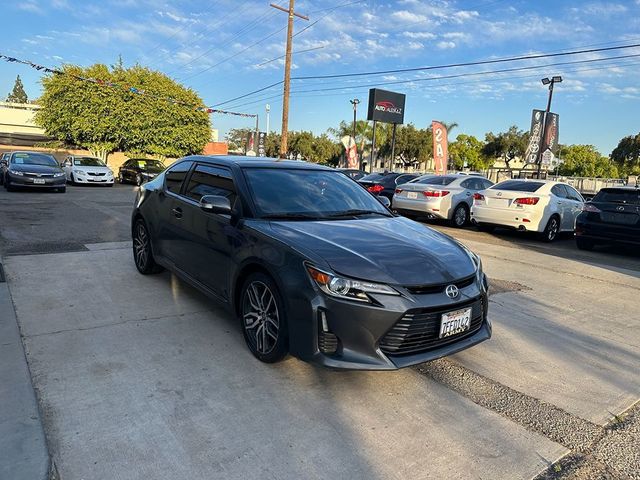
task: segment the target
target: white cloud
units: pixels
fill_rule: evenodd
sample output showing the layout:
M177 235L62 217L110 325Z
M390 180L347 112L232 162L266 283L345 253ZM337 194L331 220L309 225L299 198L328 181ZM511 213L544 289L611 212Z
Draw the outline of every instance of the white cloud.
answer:
M415 39L432 39L436 37L436 35L430 32L412 32L406 31L401 34L401 36L408 38Z
M436 44L436 46L440 49L451 49L456 47L456 43L452 41L441 41Z
M442 38L453 40L458 39L456 40L460 40L467 39L469 35L463 32L447 32L442 34Z
M425 15L414 13L406 10L397 11L392 13L391 17L399 21L415 23L418 22L423 22L427 20L427 18Z
M411 50L418 50L423 48L425 46L421 43L412 41L407 44L407 48L408 48Z
M34 0L26 0L28 1L17 3L16 8L27 12L39 14L43 14L44 12L40 5Z
M621 4L608 2L604 3L600 2L594 2L585 4L577 8L573 8L572 11L577 14L582 13L589 15L596 16L608 16L625 13L627 11L627 7Z

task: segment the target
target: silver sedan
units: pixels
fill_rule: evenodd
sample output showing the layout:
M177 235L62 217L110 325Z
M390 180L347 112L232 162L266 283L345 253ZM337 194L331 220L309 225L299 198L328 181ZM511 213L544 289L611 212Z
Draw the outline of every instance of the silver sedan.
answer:
M424 217L432 219L441 219L448 220L455 227L461 227L468 223L474 193L491 187L494 183L480 176L460 174L450 174L441 176L427 175L418 178L409 183L397 186L392 201L392 207L400 213L410 217Z

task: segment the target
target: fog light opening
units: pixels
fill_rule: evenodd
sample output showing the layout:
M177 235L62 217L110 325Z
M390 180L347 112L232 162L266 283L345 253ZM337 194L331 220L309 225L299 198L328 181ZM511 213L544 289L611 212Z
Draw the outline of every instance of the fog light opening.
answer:
M332 354L336 352L338 348L338 340L335 334L330 331L325 311L319 308L318 313L318 323L319 327L318 340L318 347L321 352L325 354Z

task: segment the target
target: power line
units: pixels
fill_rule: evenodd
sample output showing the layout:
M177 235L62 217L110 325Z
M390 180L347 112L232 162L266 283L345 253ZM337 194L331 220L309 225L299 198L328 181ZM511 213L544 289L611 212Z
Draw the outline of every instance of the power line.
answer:
M292 54L296 54L305 53L325 48L327 46L324 45L301 50L295 51L297 52L292 52ZM285 55L284 54L269 60L263 62L259 64L255 65L255 67L260 67L285 57Z
M634 48L640 46L639 44L626 45L602 48L569 51L557 53L551 53L527 55L522 55L497 59L439 65L406 69L391 70L382 72L361 72L354 74L347 74L323 76L316 76L292 77L292 79L299 80L338 78L342 78L351 76L376 75L391 73L402 73L429 70L445 69L449 68L490 64L503 63L526 60L556 57L560 56L575 55L622 49ZM270 85L216 104L218 106L226 104L242 98L250 96L281 84L283 82L277 82Z
M340 78L360 76L371 76L398 73L404 73L458 67L474 66L526 60L581 54L602 52L607 51L640 47L640 42L636 44L599 48L553 53L525 55L514 57L458 63L430 66L378 71L356 72L342 74L338 74L311 76L306 76L292 77L292 79L299 80L319 79Z

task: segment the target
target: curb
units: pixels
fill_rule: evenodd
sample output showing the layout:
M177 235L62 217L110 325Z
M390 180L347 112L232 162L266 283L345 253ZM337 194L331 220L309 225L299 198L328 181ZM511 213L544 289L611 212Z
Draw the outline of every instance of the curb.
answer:
M18 325L12 300L2 267L0 262L0 406L0 477L15 480L49 480L52 466L40 413Z

